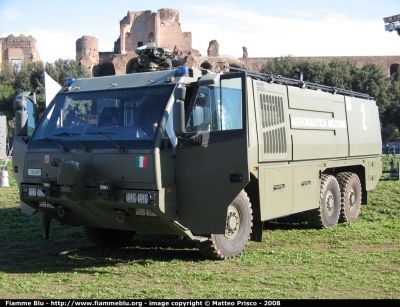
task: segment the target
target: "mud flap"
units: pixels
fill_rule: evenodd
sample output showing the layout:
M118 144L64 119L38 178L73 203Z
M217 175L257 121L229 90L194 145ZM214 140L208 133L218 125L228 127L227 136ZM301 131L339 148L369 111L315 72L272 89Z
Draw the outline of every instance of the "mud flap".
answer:
M38 209L35 209L25 203L21 201L20 204L21 202L21 213L23 213L30 216L34 214L37 210Z

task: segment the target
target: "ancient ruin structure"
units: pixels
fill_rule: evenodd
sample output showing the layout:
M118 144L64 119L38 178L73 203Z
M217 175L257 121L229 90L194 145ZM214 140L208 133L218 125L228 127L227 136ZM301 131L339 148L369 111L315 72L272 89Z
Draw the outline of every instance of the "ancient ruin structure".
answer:
M209 46L207 50L207 53L209 57L219 57L219 44L217 40L213 40L209 42Z
M41 61L40 57L36 48L36 40L31 36L25 36L21 34L20 36L16 37L14 35L10 35L4 38L0 38L0 63L13 63L17 64L26 60L33 61Z
M209 57L201 57L198 51L192 48L192 34L181 30L178 10L164 8L155 12L147 11L137 12L129 11L125 17L120 21L120 29L119 38L115 41L113 52L98 52L98 41L96 37L84 35L76 41L76 59L91 72L93 76L102 76L131 73L134 61L138 58L135 49L146 44L150 41L155 42L157 46L169 48L174 54L173 63L175 67L182 65L195 68L201 68L216 71L225 71L225 65L237 67L259 72L267 60L280 61L279 57L248 58L247 47L243 47L243 58L236 58L219 57L219 44L217 40L211 40L207 52ZM20 63L25 60L36 61L41 60L36 47L36 40L31 36L21 35L17 37L11 35L0 39L0 68L2 63ZM389 75L394 75L396 81L400 81L400 56L355 56L345 57L309 57L309 59L316 61L325 61L329 62L334 58L348 58L356 61L358 68L370 63L378 65ZM308 57L301 57L306 60Z
M76 41L76 47L77 52L76 58L81 64L89 69L94 76L102 76L107 75L131 73L133 64L137 57L135 50L151 41L156 43L157 46L167 48L174 52L175 60L179 62L191 56L200 56L199 52L192 48L192 36L191 32L183 32L180 27L179 12L175 10L167 8L163 8L156 12L148 11L135 12L129 11L125 17L120 21L120 33L119 37L114 44L114 52L99 52L97 49L98 43L96 38L91 36L84 36Z
M356 61L356 66L360 68L368 64L374 64L382 68L383 71L387 73L388 77L394 75L395 81L400 81L400 56L341 56L319 57L292 57L295 59L302 59L304 60L309 59L313 61L320 61L331 62L335 58L348 59ZM279 61L282 57L261 57L259 58L247 58L239 59L242 64L247 67L251 70L256 71L260 71L264 64L269 60L275 61Z
M124 54L134 52L136 48L146 45L150 41L155 42L157 46L167 47L171 50L179 50L180 53L184 54L188 54L192 52L192 37L191 32L182 32L179 20L179 11L167 8L163 8L155 12L148 11L136 12L129 11L127 15L120 22L120 36L114 46L114 52L117 54Z
M248 54L247 47L243 46L243 58L248 58Z
M93 66L97 65L99 62L98 39L92 36L82 36L82 38L78 39L76 42L76 61L80 61L81 65L85 66L86 67L91 71L92 71Z
M154 12L149 10L138 12L128 11L127 15L120 21L120 31L119 36L114 44L114 52L98 52L98 39L92 36L84 36L76 41L76 60L89 69L93 76L101 76L131 73L134 61L137 59L136 48L146 45L149 41L155 42L157 46L169 48L174 53L173 66L185 65L189 67L207 69L215 71L226 71L225 65L256 71L260 71L267 60L279 61L280 57L249 58L247 47L243 46L243 58L232 58L220 57L218 40L211 40L207 50L208 57L201 57L198 51L192 48L192 34L181 30L178 11L170 8L164 8ZM350 57L341 57L355 60L359 68L369 63L373 63L379 66L390 75L395 75L400 82L400 56L372 56ZM311 60L324 61L330 62L334 57L309 57Z

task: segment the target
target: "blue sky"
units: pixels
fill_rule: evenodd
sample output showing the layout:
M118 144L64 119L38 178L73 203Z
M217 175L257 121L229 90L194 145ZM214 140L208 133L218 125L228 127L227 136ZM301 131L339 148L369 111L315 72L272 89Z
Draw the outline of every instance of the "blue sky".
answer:
M184 1L143 1L121 0L110 1L96 0L35 0L0 0L0 37L11 35L32 35L37 41L37 47L42 60L46 62L53 62L58 59L75 59L75 41L84 35L94 36L99 39L99 51L112 51L114 42L119 37L119 20L126 16L128 11L141 11L150 10L154 12L162 8L170 8L178 10L182 31L192 32L193 47L205 55L210 41L216 39L220 46L220 54L236 57L242 57L242 46L246 46L250 57L276 57L289 55L298 56L335 56L400 55L400 36L395 32L390 33L384 30L383 17L400 14L400 0L334 0L323 1L309 0L295 1L291 0L281 1L274 0Z

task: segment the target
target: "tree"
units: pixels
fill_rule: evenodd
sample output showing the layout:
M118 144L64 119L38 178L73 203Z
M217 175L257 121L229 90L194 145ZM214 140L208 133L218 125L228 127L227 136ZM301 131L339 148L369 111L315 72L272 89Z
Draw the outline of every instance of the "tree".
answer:
M89 71L84 67L80 65L79 61L71 60L64 60L60 59L52 63L46 63L45 68L46 72L56 81L62 86L65 85L68 78L86 78L90 77Z
M14 110L13 109L13 102L15 95L16 97L16 92L13 87L11 81L4 81L0 83L0 111L9 119L13 117Z
M85 67L80 66L80 62L73 60L64 60L60 59L53 63L48 63L25 61L18 70L10 64L3 65L0 75L0 110L6 113L8 121L14 117L13 100L17 93L28 91L36 91L36 100L40 111L44 111L44 87L43 72L45 71L57 82L62 86L65 84L68 77L81 78L86 78L91 76Z

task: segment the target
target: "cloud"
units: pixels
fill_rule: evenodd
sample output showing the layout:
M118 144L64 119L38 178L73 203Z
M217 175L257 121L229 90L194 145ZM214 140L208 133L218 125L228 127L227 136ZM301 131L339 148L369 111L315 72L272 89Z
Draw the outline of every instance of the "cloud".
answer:
M48 31L42 29L34 28L30 30L31 35L36 39L36 47L38 51L40 57L43 62L48 62L52 63L59 59L75 59L76 55L76 43L77 37L69 33Z
M17 20L20 15L20 12L14 9L9 9L0 13L0 19L3 21L12 21Z
M396 36L384 31L384 26L381 19L368 21L351 19L345 15L330 11L318 11L318 19L306 20L301 17L283 18L262 15L256 12L247 11L226 5L200 6L191 7L198 17L196 21L188 19L182 22L187 30L192 32L193 38L193 48L198 49L200 53L205 55L209 42L214 39L218 40L220 47L220 54L241 57L243 45L248 48L249 57L278 57L287 55L300 56L357 56L392 55L397 54L400 49L400 39Z

